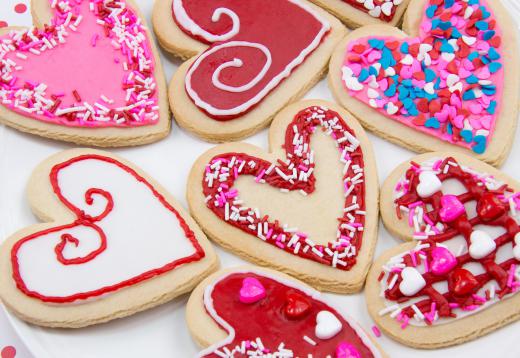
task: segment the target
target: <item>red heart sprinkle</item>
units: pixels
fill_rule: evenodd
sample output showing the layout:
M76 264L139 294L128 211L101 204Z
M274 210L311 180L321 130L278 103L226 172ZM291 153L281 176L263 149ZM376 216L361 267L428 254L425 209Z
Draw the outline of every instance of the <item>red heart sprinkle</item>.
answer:
M479 282L471 272L465 269L461 268L457 268L448 276L448 287L449 291L455 295L460 297L467 296L475 292L475 289L479 286Z
M499 200L497 196L490 192L486 192L480 199L477 204L477 214L483 221L487 222L492 221L498 218L504 214L507 210L504 204Z
M311 303L303 295L293 292L288 292L286 298L287 302L284 309L286 316L290 319L298 319L304 317L309 311L311 307Z

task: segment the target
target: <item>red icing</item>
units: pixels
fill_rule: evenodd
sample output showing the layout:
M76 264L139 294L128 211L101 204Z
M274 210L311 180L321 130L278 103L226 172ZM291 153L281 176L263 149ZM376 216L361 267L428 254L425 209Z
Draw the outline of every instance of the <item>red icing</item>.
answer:
M18 288L25 294L45 302L60 303L67 303L82 299L86 299L109 293L125 287L131 286L143 281L172 270L181 265L201 260L205 255L204 251L198 242L193 232L183 218L171 204L143 177L133 169L112 158L94 154L88 154L72 158L64 162L57 164L52 168L49 178L53 190L60 202L76 215L77 219L72 223L47 229L34 233L19 240L13 247L11 251L11 257L13 273L13 278ZM161 202L165 209L171 211L176 217L186 236L196 250L194 254L171 262L164 266L141 274L130 279L111 286L103 287L94 291L86 292L64 297L48 297L28 289L21 277L17 254L21 247L27 242L51 233L82 226L87 226L93 229L99 234L101 243L100 247L87 256L73 259L67 259L62 256L63 249L68 241L77 245L78 240L71 235L67 234L62 235L62 241L55 247L56 259L65 265L79 265L93 260L106 249L107 243L110 239L96 223L102 221L115 207L110 193L96 188L89 189L85 194L85 200L88 205L93 203L92 194L102 195L107 201L106 208L99 216L91 217L66 199L62 194L58 181L59 171L74 163L89 159L93 159L107 162L116 165L140 182L146 185L156 198Z
M291 1L285 0L268 1L262 0L199 0L195 1L185 0L182 3L189 17L204 30L216 35L224 34L231 30L232 22L229 16L224 15L216 22L212 21L212 16L217 8L226 8L236 13L240 21L240 32L224 42L241 41L264 45L272 55L272 64L264 77L250 89L243 92L231 92L217 88L212 82L212 76L217 67L236 58L244 61L241 68L229 67L223 70L220 77L223 83L230 86L241 86L248 83L259 74L266 62L266 55L257 48L238 46L226 47L206 57L194 72L191 81L193 89L203 101L218 109L227 110L241 106L255 97L294 60L317 38L320 42L326 34L322 34L324 26L313 14ZM203 110L211 117L217 120L228 120L239 117L251 109L268 94L264 94L258 101L239 113L222 115L212 113L199 106ZM195 35L188 28L184 28L174 13L173 17L179 27L188 35L204 43L210 43L200 36ZM209 49L222 44L218 42Z
M311 138L316 129L329 121L337 121L331 135L338 144L338 149L345 159L351 161L350 167L344 174L343 181L358 176L354 167L364 168L363 153L360 145L352 151L350 141L344 140L346 132L355 138L355 134L338 113L318 107L309 107L299 112L287 127L285 137L285 148L288 160L271 163L244 153L223 153L213 158L206 168L206 175L211 175L215 169L211 166L220 163L216 170L222 170L220 166L227 167L230 174L224 181L215 180L211 187L206 177L203 181L203 193L208 198L207 205L220 219L225 220L226 216L225 202L229 203L232 213L234 198L239 194L233 187L235 180L242 175L255 176L257 183L260 179L269 185L280 189L293 191L298 190L311 195L315 189L314 163L309 163ZM357 254L361 248L363 231L356 230L354 235L345 225L359 228L364 226L365 216L352 209L338 219L338 228L341 240L331 239L327 246L315 244L313 248L304 249L307 244L307 233L296 233L300 237L296 240L301 246L297 253L294 252L296 243L290 244L295 233L285 232L281 222L267 215L259 217L251 215L251 220L227 220L226 222L254 236L258 236L258 225L262 226L262 240L289 253L327 265L333 265L333 256L326 251L344 253L350 250L355 250L355 254L341 258L345 263L338 263L337 267L347 271L355 265ZM365 211L365 181L355 184L347 180L347 186L355 185L350 194L345 199L344 208L352 207L355 196L358 206L357 210ZM307 180L301 180L301 172L310 174ZM241 212L246 213L254 209L242 206ZM287 180L286 178L295 172L296 167L296 179ZM308 149L302 156L297 156L303 147ZM298 144L293 144L296 135L302 141ZM349 246L340 245L342 239L344 244L350 242ZM350 216L355 218L354 224ZM263 230L267 224L268 230ZM343 167L343 163L337 162ZM230 168L231 163L235 164Z
M450 240L459 235L463 236L467 243L467 248L471 245L470 236L476 226L484 224L503 228L505 233L495 238L496 248L488 255L481 259L473 259L468 252L457 256L457 264L453 270L442 275L435 275L429 271L422 275L427 285L414 296L426 295L430 297L415 304L424 313L429 313L434 302L440 317L456 317L451 308L459 307L465 310L472 310L485 303L489 298L476 297L475 293L490 281L495 280L498 285L497 294L499 298L518 290L517 282L511 282L509 272L513 265L518 265L518 260L512 258L502 262L496 262L496 252L505 245L513 243L515 235L520 231L520 227L507 209L503 201L505 194L513 191L505 184L495 190L488 189L477 177L463 170L453 158L445 158L439 165L440 174L436 174L441 181L454 179L463 184L467 192L456 196L463 204L472 201L477 201L477 216L471 218L465 213L453 221L444 224L444 232L431 236L421 242L431 247L420 249L426 256L429 263L432 259L431 251L437 244ZM426 216L433 222L439 222L439 215L443 193L440 191L426 198L421 198L417 193L417 187L419 183L419 165L412 162L412 166L406 173L406 178L409 182L409 188L407 193L395 201L399 211L400 206L408 207L412 203L422 202L432 208L426 211ZM399 286L402 279L400 274L395 273L388 275L388 282L397 274L397 282L392 288L385 291L385 297L391 301L406 302L409 298L400 293ZM474 261L481 264L486 273L475 275L462 267ZM404 255L404 265L409 266L415 266L412 254L419 264L422 258L412 253ZM442 294L433 287L434 283L448 281L448 292ZM412 318L415 313L412 308L403 309L402 314ZM432 324L427 319L425 323ZM488 291L485 296L490 296ZM445 172L446 167L450 168Z
M235 334L233 341L225 346L231 351L244 341L254 341L259 337L265 348L271 352L276 352L280 344L284 343L285 349L293 350L293 357L307 357L309 353L316 357L335 356L337 346L344 341L354 346L363 358L374 357L374 353L365 344L358 334L341 314L325 303L296 288L290 287L273 279L253 273L233 273L216 283L211 294L215 311L220 317L234 328ZM322 340L315 336L316 316L320 311L328 311L334 314L342 324L342 329L337 335L327 340ZM266 290L266 298L254 304L243 304L237 299L243 280L248 277L254 277L260 281ZM309 308L306 315L300 318L288 318L284 311L287 304L287 297L292 295L299 295L309 303ZM307 336L317 343L315 347L304 340L302 336ZM210 353L204 357L219 357L214 353ZM219 347L220 352L224 351L224 347ZM247 355L236 354L235 357Z

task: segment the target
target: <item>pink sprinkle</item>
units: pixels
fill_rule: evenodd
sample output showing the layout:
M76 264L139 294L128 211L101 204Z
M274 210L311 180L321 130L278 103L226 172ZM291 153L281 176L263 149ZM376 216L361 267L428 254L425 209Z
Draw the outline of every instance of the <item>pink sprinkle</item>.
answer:
M381 333L379 329L375 324L373 327L372 325L372 330L375 336L379 338L380 336L381 338Z
M261 180L264 175L266 171L267 170L263 169L262 170L259 174L255 179L255 183L256 181L257 183Z
M510 267L508 274L507 286L511 288L513 284L514 278L514 274L516 269L516 265L514 264L513 263Z
M476 300L481 302L484 303L486 302L486 299L483 297L476 294L473 294L472 297Z
M449 307L452 308L458 308L459 306L459 304L457 303L451 302L453 303L449 303Z
M96 47L97 39L98 41L99 36L100 35L97 34L93 35L93 36L91 40L91 43L92 47Z
M411 258L413 267L416 267L417 265L416 255L415 251L412 250L409 254L409 255Z
M284 246L281 242L277 241L276 242L275 244L280 248L283 249L284 247Z

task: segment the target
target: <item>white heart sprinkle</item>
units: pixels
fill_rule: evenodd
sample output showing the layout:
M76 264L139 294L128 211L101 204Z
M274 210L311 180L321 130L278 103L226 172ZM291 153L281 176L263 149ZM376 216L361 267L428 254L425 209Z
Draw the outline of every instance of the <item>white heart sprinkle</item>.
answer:
M515 245L513 251L514 257L518 260L520 260L520 232L516 234L514 238Z
M434 84L433 82L430 82L425 84L424 89L427 93L432 94L434 94L435 93Z
M463 42L470 46L472 46L476 41L476 37L472 37L463 35L462 38Z
M363 89L364 88L363 84L360 83L356 77L353 77L353 75L352 71L348 66L344 66L342 69L343 76L342 77L343 81L344 81L347 88L354 91L359 91Z
M375 6L373 2L373 0L366 0L364 3L365 8L369 10L371 10L375 8Z
M394 68L392 67L387 67L389 68L385 69L385 74L387 77L392 76L394 76L396 73Z
M378 17L380 16L381 12L381 7L379 6L377 6L375 7L369 11L369 15L370 15L377 18Z
M469 253L471 257L478 260L485 257L494 251L496 247L496 242L485 232L480 230L476 230L471 233L470 240L471 243L469 249Z
M442 189L442 183L438 177L434 172L428 171L424 171L419 174L419 183L417 186L417 193L421 198L425 198L429 197Z
M412 64L414 59L413 59L412 55L408 54L406 56L405 55L401 61L402 64L406 65L410 65Z
M424 54L433 50L433 46L429 44L423 43L424 44L420 44L419 49L419 53Z
M462 82L458 82L457 84L449 88L450 92L452 93L457 91L461 92L463 91L463 87Z
M342 324L339 320L334 314L329 311L321 311L316 315L316 319L315 336L323 340L327 340L332 338L340 332L342 328Z
M393 4L396 5L400 5L401 4L403 0L393 0Z
M369 105L374 108L378 108L378 105L375 99L369 99Z
M399 286L401 293L406 296L412 296L419 292L427 284L423 277L418 270L412 267L405 267L401 273L402 280Z
M473 13L474 11L472 7L470 6L468 6L465 11L464 17L465 19L469 19Z
M449 74L446 79L446 84L447 82L448 87L451 87L457 83L460 79L461 78L457 75L453 74Z
M453 53L442 52L441 56L445 61L450 62L455 58L455 54Z
M372 98L374 99L378 97L379 97L379 95L378 91L374 90L373 88L369 88L367 91L367 94L368 98Z
M393 114L397 113L397 112L399 108L392 102L389 102L388 101L386 110L389 115L393 115Z
M390 16L392 11L393 5L393 3L391 2L387 2L381 5L381 9L384 14L388 16Z

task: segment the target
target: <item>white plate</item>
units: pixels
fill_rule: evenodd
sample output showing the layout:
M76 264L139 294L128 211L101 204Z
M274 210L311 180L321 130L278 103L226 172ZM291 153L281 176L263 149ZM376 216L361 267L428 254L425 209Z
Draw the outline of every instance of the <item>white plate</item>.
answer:
M159 307L130 317L94 327L78 330L61 330L45 329L29 325L10 315L12 325L35 357L46 358L127 357L192 357L198 349L191 339L185 323L185 305L187 296ZM54 153L73 146L31 136L0 126L0 234L0 239L15 231L36 221L29 208L24 191L25 184L33 169L38 163ZM160 182L179 200L185 205L185 188L187 175L193 162L199 155L212 146L188 134L174 125L171 135L161 142L136 148L114 150L119 154L135 163ZM382 336L378 341L390 356L398 358L435 357L487 357L516 358L520 356L520 347L517 339L520 328L520 321L476 341L452 348L433 351L420 351L408 348ZM376 153L380 180L384 179L394 167L411 157L413 153L370 135ZM342 306L368 330L373 324L365 307L363 294L342 296L326 294L330 301ZM503 171L520 180L520 143L515 143L511 155L503 167ZM376 254L399 243L385 231L382 224ZM323 80L306 97L332 99L326 84ZM223 266L231 266L244 262L236 257L218 248ZM267 149L267 130L246 141ZM137 0L149 20L151 15L152 0ZM178 65L163 57L167 78L169 79ZM520 19L520 7L517 0L507 0L513 13Z

